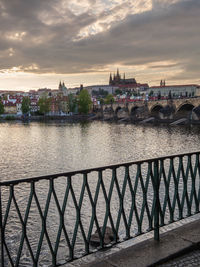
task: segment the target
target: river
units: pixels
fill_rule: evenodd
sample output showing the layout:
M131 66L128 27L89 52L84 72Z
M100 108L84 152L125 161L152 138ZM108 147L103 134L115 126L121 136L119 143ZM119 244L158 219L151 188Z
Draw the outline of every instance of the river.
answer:
M37 176L101 166L118 163L174 154L199 150L200 144L200 127L196 126L177 126L173 127L161 126L125 124L98 122L87 123L83 124L77 123L76 124L51 122L49 123L33 123L27 124L15 123L0 123L0 164L1 174L0 179L1 181L32 177Z
M0 155L1 181L19 179L83 169L99 167L106 165L182 153L190 152L199 150L200 144L200 126L177 126L171 127L167 126L139 125L101 122L97 121L89 123L67 123L63 122L35 123L24 124L20 122L0 123ZM16 213L16 207L12 199L7 224L5 229L6 237L6 242L12 257L16 259L21 238L21 225L19 217ZM42 232L39 210L33 198L26 227L29 241L33 251L33 255L37 255L38 242ZM57 236L60 220L53 195L48 211L46 223L50 240L54 245ZM25 183L15 186L15 195L22 217L25 218L25 211L30 193L30 185ZM76 212L71 194L69 194L65 215L65 222L70 240L72 243L74 226L76 221ZM88 196L85 193L81 210L84 227L87 234L92 212ZM37 184L36 193L40 203L42 212L44 212L49 186L47 180ZM49 266L51 261L48 242L45 235L40 256L40 266ZM66 179L62 177L54 184L60 205L62 205L66 186ZM105 215L105 200L101 189L98 199L98 220L101 226ZM30 253L27 248L27 243L25 241L19 266L25 267L32 266ZM64 262L67 258L66 251L66 241L62 232L58 253L58 262ZM116 188L114 188L111 203L112 215L116 222L119 208L119 202ZM83 247L83 239L79 228L75 244L75 255L80 257ZM79 200L82 182L82 178L78 177L72 181L77 201ZM2 188L3 215L4 217L10 190ZM125 213L130 213L131 199L130 191L128 189L124 200L126 204ZM88 177L93 198L98 177L92 177ZM141 208L143 197L140 185L136 199L137 205ZM121 219L119 230L119 238L124 237L124 226ZM105 186L109 190L111 173L106 173ZM148 196L149 205L152 205L153 194L151 189ZM148 221L145 214L143 227L148 229ZM136 220L134 220L132 230L133 234L137 229ZM120 188L123 183L123 177L119 179ZM171 189L173 196L173 183ZM119 178L122 170L119 170Z

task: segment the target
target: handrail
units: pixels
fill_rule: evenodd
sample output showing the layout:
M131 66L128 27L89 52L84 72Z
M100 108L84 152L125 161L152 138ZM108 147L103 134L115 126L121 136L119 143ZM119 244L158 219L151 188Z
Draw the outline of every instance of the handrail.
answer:
M64 251L62 255L67 261L71 261L78 257L92 253L94 249L94 244L98 245L100 249L120 242L124 239L129 239L147 232L154 231L154 239L159 241L160 237L159 232L161 227L172 222L186 218L200 212L200 151L160 157L93 168L17 180L0 182L0 200L1 262L3 267L9 265L18 267L26 259L25 255L29 255L30 264L35 267L39 265L43 251L48 252L46 261L53 266L59 266L59 251L64 245Z
M195 152L184 153L178 154L173 154L169 156L156 157L142 160L126 162L119 163L111 165L107 165L102 167L91 168L79 170L72 171L54 174L41 176L37 177L33 177L21 179L11 180L0 182L0 186L4 186L15 185L21 183L27 182L29 183L33 181L35 182L41 180L45 180L54 179L63 176L73 176L77 174L81 174L88 173L95 171L102 171L106 169L111 169L125 166L123 167L129 166L135 164L141 164L145 162L153 162L157 160L163 160L177 157L193 155L194 154L200 154L200 150Z

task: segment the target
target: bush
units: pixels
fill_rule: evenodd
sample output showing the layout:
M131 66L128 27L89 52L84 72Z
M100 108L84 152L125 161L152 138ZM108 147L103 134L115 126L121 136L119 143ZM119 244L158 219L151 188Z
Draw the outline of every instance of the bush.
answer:
M5 115L5 120L10 120L8 121L12 120L16 120L16 117L12 115L7 115L6 117Z

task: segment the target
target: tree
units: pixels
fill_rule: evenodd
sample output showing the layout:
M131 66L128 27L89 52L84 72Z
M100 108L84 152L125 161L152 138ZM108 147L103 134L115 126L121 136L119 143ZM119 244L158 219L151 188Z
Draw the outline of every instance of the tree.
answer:
M115 91L115 95L121 95L122 94L122 90L120 89L116 89Z
M0 100L0 114L3 114L4 112L4 106L2 102Z
M51 100L49 97L48 99L46 95L45 95L41 97L38 102L39 110L40 113L44 115L50 111L51 104Z
M88 114L89 110L90 111L92 104L91 98L87 90L86 89L82 89L84 90L81 90L79 97L78 106L79 104L79 113Z
M28 97L23 97L22 102L22 104L21 109L23 114L28 114L30 110L30 98Z
M97 89L99 90L92 90L92 96L97 96L98 97L99 96L104 97L108 95L108 92L105 90L101 88Z
M100 104L103 105L104 103L104 99L102 97L100 100Z
M99 88L99 96L102 96L103 97L108 95L108 92L105 90L101 88Z
M114 102L114 98L112 94L108 94L106 98L105 99L105 104L110 104Z
M149 92L149 97L153 96L153 94L154 94L152 90Z
M68 95L68 102L69 112L75 112L77 105L77 100L75 96L71 93Z

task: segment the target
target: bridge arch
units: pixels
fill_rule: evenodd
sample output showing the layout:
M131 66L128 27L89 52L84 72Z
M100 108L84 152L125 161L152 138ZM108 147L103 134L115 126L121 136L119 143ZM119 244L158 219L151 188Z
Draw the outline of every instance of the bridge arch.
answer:
M164 107L160 104L155 104L157 105L152 106L150 110L150 112L151 116L158 117L159 117L159 114L160 110Z
M119 119L129 117L129 111L127 107L119 106L115 109L115 116Z
M117 114L121 109L122 111L122 107L121 106L117 106L119 107L116 107L115 111L115 115L117 115Z
M196 106L189 102L185 102L181 104L176 108L176 112L180 111L182 109L192 109Z
M161 119L173 119L173 116L175 112L175 107L172 105L166 104L168 105L166 105L159 110L159 114Z
M137 112L139 108L138 106L133 106L130 110L129 112L132 117L136 117L137 116Z
M133 106L131 109L131 114L135 113L135 111L140 107L136 106Z
M186 102L182 104L177 108L175 116L177 117L175 118L187 118L191 115L192 111L195 107L194 105L188 102Z
M109 113L114 112L112 106L106 106L103 110L105 113Z

